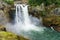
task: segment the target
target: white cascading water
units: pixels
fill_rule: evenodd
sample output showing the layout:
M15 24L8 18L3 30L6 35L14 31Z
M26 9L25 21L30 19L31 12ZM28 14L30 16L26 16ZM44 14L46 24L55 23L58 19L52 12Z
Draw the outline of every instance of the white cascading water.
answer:
M17 34L19 37L20 35L30 40L49 40L50 39L50 40L60 40L60 33L59 32L57 32L50 29L50 28L47 28L45 29L45 27L42 26L40 23L39 27L35 25L38 24L40 22L41 23L42 21L40 20L38 21L38 19L34 17L31 16L29 16L29 14L28 14L28 5L25 5L25 4L16 4L15 6L16 6L16 16L15 16L15 23L14 24L13 23L7 23L6 28L8 32L11 32ZM35 22L33 23L33 22ZM56 34L58 34L56 35ZM41 19L41 18L40 18ZM32 21L33 20L33 21ZM37 23L36 22L37 22ZM36 23L36 24L35 23ZM45 30L44 30L45 29Z
M32 30L39 31L44 31L44 28L35 26L31 21L29 17L28 10L28 5L22 4L18 4L14 5L16 6L16 13L15 20L15 24L10 24L12 23L7 24L7 28L6 26L7 31L12 32L18 34L22 33L20 32L22 31L26 32L24 31L28 32Z
M28 5L23 4L23 5L20 5L21 8L22 8L23 17L24 17L24 24L23 24L23 27L22 27L24 31L36 30L36 31L39 31L40 29L34 25L32 23L29 17L29 14L28 14ZM20 11L20 10L19 10ZM18 13L17 13L18 14ZM19 19L20 19L20 18ZM17 20L18 21L18 20ZM19 23L19 22L18 23Z

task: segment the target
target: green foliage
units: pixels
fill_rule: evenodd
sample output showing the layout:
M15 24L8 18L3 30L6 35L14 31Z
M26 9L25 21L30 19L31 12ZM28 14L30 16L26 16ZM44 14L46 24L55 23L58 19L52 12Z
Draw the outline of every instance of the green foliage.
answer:
M28 2L31 6L35 6L39 5L40 6L43 2L45 9L42 13L41 16L46 16L49 12L49 10L47 6L54 4L55 4L55 6L59 7L60 5L60 0L29 0L29 2Z
M14 0L4 0L6 3L10 4L14 4Z
M29 4L32 6L36 6L41 4L43 0L37 0L39 1L35 0L29 0Z
M60 0L55 0L55 4L57 5L60 5Z
M49 6L47 5L53 4L53 1L51 0L43 0L43 4L44 2L45 6Z
M29 4L33 6L39 5L43 3L46 5L44 6L48 6L54 3L54 4L59 5L60 5L60 0L29 0Z

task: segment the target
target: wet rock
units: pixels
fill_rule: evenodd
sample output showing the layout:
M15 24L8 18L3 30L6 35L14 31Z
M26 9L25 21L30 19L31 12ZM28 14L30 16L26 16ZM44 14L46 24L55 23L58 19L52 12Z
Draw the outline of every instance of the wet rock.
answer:
M55 30L59 32L60 32L60 27L56 26L57 27L53 27L54 29Z
M0 31L6 31L6 28L2 25L0 25Z
M3 25L7 22L6 17L4 11L0 10L0 24L4 24Z

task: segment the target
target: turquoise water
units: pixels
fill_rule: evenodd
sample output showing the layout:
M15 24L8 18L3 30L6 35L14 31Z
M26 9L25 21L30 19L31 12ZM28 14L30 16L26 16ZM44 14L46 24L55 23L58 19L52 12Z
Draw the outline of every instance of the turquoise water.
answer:
M33 31L31 31L23 34L27 35L30 39L31 40L60 40L60 33L49 28L46 28L43 32Z
M28 10L27 9L28 9L28 5L23 5L23 4L16 4L15 6L16 6L16 18L15 18L15 21L17 24L14 25L14 27L12 26L13 28L11 28L11 26L8 28L8 31L10 29L10 31L13 31L14 33L16 33L16 34L21 34L20 30L21 31L21 28L24 32L22 33L25 36L28 37L30 40L60 40L60 33L49 28L43 29L44 31L41 31L41 28L39 29L39 31L36 31L36 30L31 30L31 31L28 31L28 30L30 30L30 29L35 27L35 21L37 25L39 23L39 26L43 27L43 26L41 26L42 25L42 20L40 21L41 17L38 22L37 21L36 18L33 18L33 20L31 25L31 21L29 17ZM26 33L26 28L28 29ZM38 26L36 26L37 28ZM34 24L33 21L34 21ZM21 9L23 9L21 10ZM23 23L25 23L23 24ZM21 9L20 9L21 8ZM31 17L32 18L32 17ZM40 22L40 23L39 22ZM40 23L41 23L41 24ZM8 25L9 26L9 25ZM32 26L33 25L33 26ZM11 28L11 29L10 28ZM12 29L12 30L11 30ZM17 29L17 30L16 30Z

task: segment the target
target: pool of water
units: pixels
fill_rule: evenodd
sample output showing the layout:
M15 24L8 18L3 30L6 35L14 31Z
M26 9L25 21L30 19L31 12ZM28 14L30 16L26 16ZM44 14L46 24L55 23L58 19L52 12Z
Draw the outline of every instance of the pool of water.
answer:
M60 33L49 28L46 28L43 32L35 31L33 30L28 32L24 32L24 34L26 37L27 35L30 40L60 40Z

